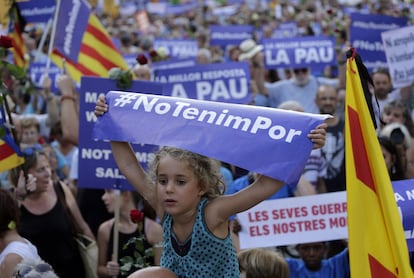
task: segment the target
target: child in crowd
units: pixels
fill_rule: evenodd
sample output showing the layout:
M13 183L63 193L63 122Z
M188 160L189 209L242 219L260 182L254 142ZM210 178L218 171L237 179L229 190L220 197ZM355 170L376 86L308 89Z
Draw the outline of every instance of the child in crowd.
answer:
M229 230L228 218L232 215L248 209L254 206L272 195L283 186L284 182L261 175L255 182L245 189L231 195L221 195L222 180L218 162L205 156L173 147L162 147L151 162L149 180L129 143L110 141L114 157L120 170L130 183L156 211L162 222L164 233L163 252L160 265L172 271L179 277L240 277L237 257ZM312 131L308 136L313 142L315 147L320 147L324 144L326 124L321 124L317 129ZM108 107L105 100L105 96L101 95L96 102L95 113L99 117L107 111Z
M241 275L242 278L289 278L289 268L287 263L284 257L279 253L267 249L257 248L253 248L251 249L244 249L238 253L238 259Z

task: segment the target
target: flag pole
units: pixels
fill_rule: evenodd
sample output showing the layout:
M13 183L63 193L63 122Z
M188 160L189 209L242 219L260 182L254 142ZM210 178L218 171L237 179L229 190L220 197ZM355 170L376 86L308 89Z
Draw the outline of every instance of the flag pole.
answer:
M43 30L43 33L40 41L37 50L35 57L35 60L38 60L40 54L38 53L41 53L47 37L47 35L49 31L53 21L52 22L52 18L51 20L50 18L46 25L45 30Z
M46 66L45 75L48 75L49 73L51 56L54 44L54 40L55 38L58 15L60 7L60 0L56 0L56 4L54 17L51 31L51 35L49 43L48 53L48 57L46 62Z
M115 202L114 215L113 236L113 247L112 260L116 262L118 262L118 258L119 238L119 227L120 215L121 191L119 185L116 185L115 194ZM118 277L114 276L114 278Z

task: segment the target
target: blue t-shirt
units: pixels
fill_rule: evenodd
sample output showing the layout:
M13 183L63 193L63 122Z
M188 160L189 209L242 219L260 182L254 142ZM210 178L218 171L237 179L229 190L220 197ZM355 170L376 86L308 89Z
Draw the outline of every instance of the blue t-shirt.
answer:
M322 265L320 270L315 272L310 270L306 268L304 261L301 259L286 258L290 271L290 278L346 278L350 277L350 271L348 255L348 247L340 253L328 259L322 260Z

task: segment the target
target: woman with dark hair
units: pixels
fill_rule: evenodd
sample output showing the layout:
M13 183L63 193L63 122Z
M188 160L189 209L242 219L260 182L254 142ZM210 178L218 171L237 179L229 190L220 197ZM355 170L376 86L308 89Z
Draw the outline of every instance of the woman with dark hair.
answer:
M136 191L121 191L120 196L119 220L118 247L117 253L118 261L112 259L113 251L115 217L104 222L99 226L98 233L98 246L99 250L98 263L98 274L102 277L126 277L141 267L133 265L129 269L124 267L121 271L123 259L127 257L136 258L135 252L139 252L143 260L143 266L154 266L159 265L162 251L162 228L160 224L155 221L156 217L156 212ZM102 199L109 213L114 213L116 206L116 191L106 189ZM124 247L131 238L143 236L142 243L144 247L142 251L137 251L134 244L129 244L125 249ZM142 212L142 221L140 226L133 222L131 218L131 211L135 211L139 208ZM147 256L146 251L152 249L153 253L151 256Z
M94 237L89 227L84 220L81 215L75 199L73 195L65 184L61 182L53 182L51 169L49 160L45 153L41 151L36 151L25 157L25 162L21 167L26 175L34 177L36 186L21 202L20 208L21 216L21 226L19 229L20 234L32 242L37 248L40 256L51 265L60 278L85 277L84 265L74 238L75 233L80 232L94 239ZM15 186L26 188L20 185L30 181L23 174L18 178L12 175L11 180Z
M0 271L1 277L11 277L17 265L24 260L40 260L36 247L31 242L24 238L18 233L17 229L20 225L20 213L18 205L18 202L12 194L12 193L4 189L0 188Z
M391 180L393 181L406 179L405 174L406 170L404 166L405 164L405 157L402 157L401 152L398 152L396 147L394 143L388 138L382 136L378 138L387 168Z

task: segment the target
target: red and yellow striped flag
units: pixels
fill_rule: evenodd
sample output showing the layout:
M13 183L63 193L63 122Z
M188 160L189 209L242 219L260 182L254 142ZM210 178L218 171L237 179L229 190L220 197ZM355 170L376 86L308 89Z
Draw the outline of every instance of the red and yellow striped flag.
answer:
M351 278L366 278L370 277L383 278L399 277L404 278L414 277L409 262L409 255L401 219L398 210L391 183L364 94L360 76L355 57L359 58L354 50L352 57L348 58L346 76L346 159L349 247Z
M17 146L11 138L10 135L7 135L1 139L0 140L0 172L6 171L16 167L24 163L24 158L18 155L18 150Z
M90 7L81 0L81 5L76 7L72 5L70 1L61 1L56 32L55 48L51 56L52 61L59 67L62 68L62 58L66 59L66 68L73 79L79 83L82 76L92 76L109 77L108 73L111 68L116 67L126 70L128 69L128 64L114 45L109 35L102 25L97 17L91 12ZM78 18L72 17L64 18L68 16L80 15ZM79 9L75 13L71 10L75 8Z
M14 2L10 9L10 19L9 36L13 38L13 48L10 49L13 53L14 64L22 68L27 68L30 62L25 59L25 55L27 52L26 46L22 35L25 27L26 23L24 19L21 15L17 4Z

